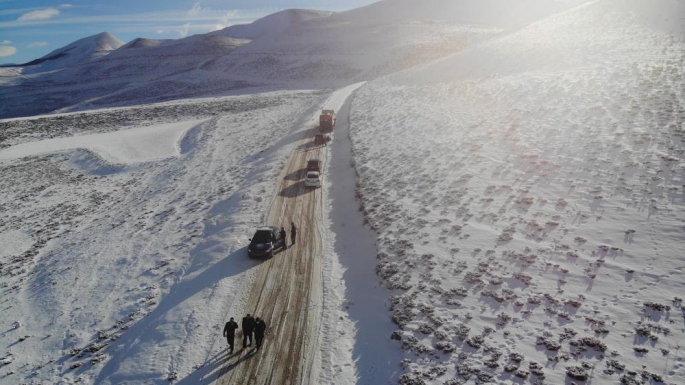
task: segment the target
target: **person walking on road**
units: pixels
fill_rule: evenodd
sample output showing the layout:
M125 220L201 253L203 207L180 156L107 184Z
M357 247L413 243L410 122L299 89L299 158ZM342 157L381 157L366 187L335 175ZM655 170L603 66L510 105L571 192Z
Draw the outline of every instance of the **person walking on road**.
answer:
M266 325L265 322L257 317L255 320L255 333L256 345L258 351L261 347L264 337L266 329Z
M280 235L283 242L283 249L285 249L287 247L286 242L286 232L283 226L282 228L281 226Z
M233 317L231 317L229 321L225 325L225 327L223 331L223 334L227 339L228 344L230 348L230 353L233 353L234 349L235 330L238 329L238 324L235 322Z
M255 319L248 313L247 316L243 317L241 326L243 330L243 348L247 348L246 347L252 344L252 334L254 329L255 323ZM249 344L247 343L249 338Z
M296 241L297 228L296 227L294 223L295 222L291 222L291 245L295 245Z

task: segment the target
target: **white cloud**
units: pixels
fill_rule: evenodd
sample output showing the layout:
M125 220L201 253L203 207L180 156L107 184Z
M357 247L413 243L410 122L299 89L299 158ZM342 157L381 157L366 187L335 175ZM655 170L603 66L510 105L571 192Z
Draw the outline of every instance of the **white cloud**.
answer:
M5 45L12 44L12 41L8 40L3 40L0 44Z
M228 11L225 15L221 17L221 23L216 24L213 28L213 30L218 30L223 29L234 24L236 24L231 22L238 14L238 10L231 10L233 11Z
M39 42L34 42L29 44L28 47L31 48L44 47L48 45L48 42L44 41L37 41Z
M233 10L228 12L222 17L222 21L224 24L228 24L230 20L235 18L238 14L238 12L237 10Z
M188 34L190 29L190 25L191 24L187 23L183 25L178 32L179 32L181 38L186 37Z
M192 17L199 15L203 10L200 5L200 2L195 2L192 7L191 10L188 11L188 15Z
M157 34L161 34L165 33L164 29L159 28L155 31Z
M0 57L6 57L14 55L16 52L17 51L15 47L11 46L0 46Z
M60 10L53 8L46 8L48 9L33 11L25 14L19 17L16 21L25 21L46 20L51 19L51 18L60 14Z
M60 7L63 8L70 8L74 6L72 4L64 3L66 4L61 4Z

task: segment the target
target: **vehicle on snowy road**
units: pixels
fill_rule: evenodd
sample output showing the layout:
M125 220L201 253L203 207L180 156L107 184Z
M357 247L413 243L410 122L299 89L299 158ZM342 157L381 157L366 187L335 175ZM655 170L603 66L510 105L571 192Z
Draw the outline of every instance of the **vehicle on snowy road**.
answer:
M328 133L332 132L334 127L336 118L335 119L335 114L334 110L323 110L320 116L320 131L323 133Z
M304 181L306 187L320 187L321 185L321 176L319 172L315 171L308 171L306 177Z
M276 249L280 247L285 249L285 240L281 236L279 227L273 226L266 226L257 229L248 246L247 250L249 258L268 257L273 257Z
M311 159L309 160L308 160L306 169L308 172L311 171L321 172L321 166L322 162L318 159Z
M327 146L327 143L332 140L331 139L330 135L318 134L316 134L315 137L314 141L315 145L320 146Z

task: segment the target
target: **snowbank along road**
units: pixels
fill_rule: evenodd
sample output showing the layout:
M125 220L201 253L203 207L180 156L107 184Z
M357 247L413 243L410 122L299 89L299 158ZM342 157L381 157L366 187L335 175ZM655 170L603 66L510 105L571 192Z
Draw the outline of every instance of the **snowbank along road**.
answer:
M303 134L282 173L279 192L273 202L267 217L267 224L283 226L289 230L291 221L299 228L295 244L291 245L288 233L288 247L263 263L258 267L245 311L267 322L267 333L261 350L257 350L254 344L243 350L239 349L242 342L242 332L236 336L237 349L233 355L224 350L218 360L227 359L226 365L218 372L215 384L308 384L317 378L314 356L318 349L318 339L321 325L322 297L322 253L323 247L321 190L305 187L306 162L310 159L322 159L325 173L328 148L314 144L314 136L319 127L312 124ZM356 84L337 91L326 104L326 108L338 110L350 94L362 84ZM337 119L348 119L342 115Z

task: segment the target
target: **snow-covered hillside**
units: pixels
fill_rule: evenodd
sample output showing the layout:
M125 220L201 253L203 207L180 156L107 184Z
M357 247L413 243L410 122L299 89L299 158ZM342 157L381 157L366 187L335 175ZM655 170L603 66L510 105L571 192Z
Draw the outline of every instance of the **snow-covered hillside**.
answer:
M213 34L243 39L255 39L267 36L273 37L289 28L310 20L330 17L334 12L299 9L288 9L267 16L249 24L241 25L234 25L209 34Z
M394 294L390 308L398 330L391 336L405 352L403 384L520 383L681 383L685 373L681 346L685 343L683 296L685 192L684 185L685 86L684 80L685 38L661 21L685 15L683 2L599 1L559 14L437 62L365 85L354 100L351 117L356 169L360 176L358 191L368 223L378 232L378 276Z
M434 0L423 0L419 2L412 0L387 0L374 3L368 6L355 9L335 15L334 17L358 23L380 22L384 23L393 22L416 22L417 20L449 23L470 24L504 28L510 28L519 27L525 24L585 2L584 0L545 1L535 0L520 0L516 1L502 0L464 0L456 1Z
M47 127L30 142L1 152L0 240L4 246L1 251L0 286L3 301L1 342L6 348L1 357L0 384L16 384L31 381L43 383L123 383L108 379L115 374L126 383L164 383L175 372L185 376L201 364L217 342L217 330L227 313L236 315L244 305L243 291L252 269L260 262L246 259L244 245L253 228L261 224L286 155L299 133L301 115L292 111L308 111L323 100L320 92L280 92L258 95L148 106L44 118ZM178 137L177 126L183 121L191 128L177 144L179 152L170 152L161 160L139 159L126 137L156 137L159 144ZM75 146L84 149L39 156L56 150L34 139L67 136L70 128L79 122L108 134L73 137ZM96 154L130 156L113 164ZM117 116L119 127L113 131L110 118ZM23 120L28 131L35 120ZM157 144L148 151L158 151Z
M28 74L33 73L48 72L58 69L80 65L104 56L124 45L123 42L108 32L104 32L99 34L80 39L64 47L57 49L42 57L25 64L23 72Z
M213 84L204 77L202 83L188 75L186 83L175 82L172 78L202 66L218 57L229 53L248 41L221 36L198 35L176 40L139 39L132 41L98 60L85 62L58 70L14 78L7 77L2 79L5 85L0 90L0 94L7 101L0 106L0 116L25 116L51 112L70 106L71 109L82 110L104 105L135 105L140 103L204 95L217 91L225 92L240 86L236 81L218 79Z
M81 49L83 61L46 73L23 74L16 68L0 68L0 116L51 114L0 120L0 324L0 384L166 384L229 383L261 371L263 353L228 355L221 331L227 316L241 317L247 308L258 309L251 286L257 271L269 264L247 259L244 250L255 227L263 224L275 200L293 216L308 212L292 203L306 196L326 224L310 235L302 225L297 247L314 247L324 271L309 278L318 285L307 308L308 326L281 339L275 326L265 342L306 340L310 349L270 350L269 357L292 353L317 367L305 370L321 384L661 384L681 384L685 374L684 258L681 251L685 232L685 3L679 0L522 1L490 0L387 0L349 12L285 11L248 25L177 40L136 39L97 59ZM314 196L299 192L301 170L286 160L295 152L305 161L320 109L335 108L340 116L330 145L315 150L324 157L323 187ZM280 258L279 279L301 268ZM283 299L274 320L293 314ZM286 369L277 374L294 382Z
M0 105L0 117L28 116L56 111L69 111L164 101L183 98L271 89L336 88L385 75L449 55L477 42L490 38L513 26L508 20L517 20L516 27L544 15L571 7L576 2L551 2L540 0L527 0L525 9L536 9L517 16L509 6L502 6L501 0L491 0L495 6L478 7L477 2L469 1L460 6L450 0L431 0L430 7L400 0L382 1L371 7L333 15L322 11L288 10L268 16L249 25L230 27L221 31L174 40L136 39L98 61L28 77L3 77L0 95L6 102Z

